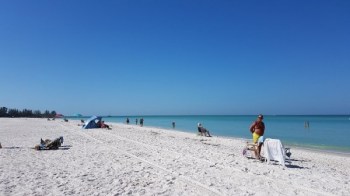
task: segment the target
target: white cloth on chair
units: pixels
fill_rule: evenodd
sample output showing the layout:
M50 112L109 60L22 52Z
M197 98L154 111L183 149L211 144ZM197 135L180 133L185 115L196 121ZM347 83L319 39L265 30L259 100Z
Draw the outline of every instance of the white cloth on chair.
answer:
M263 149L264 155L268 163L270 163L271 160L278 161L281 165L285 166L285 150L280 140L267 138L264 142Z

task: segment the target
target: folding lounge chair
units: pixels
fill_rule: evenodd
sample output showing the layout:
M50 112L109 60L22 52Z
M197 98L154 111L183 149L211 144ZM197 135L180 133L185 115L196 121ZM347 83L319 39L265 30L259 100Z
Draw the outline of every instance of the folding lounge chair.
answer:
M243 155L247 157L252 157L253 156L252 153L248 153L250 151L255 152L259 146L257 145L262 143L262 145L260 155L262 157L268 162L275 159L274 157L279 157L276 155L276 150L278 153L278 149L276 148L280 148L281 149L279 153L283 158L284 156L283 161L281 159L278 161L284 165L285 160L288 156L288 159L290 159L292 153L290 152L290 148L284 148L280 140L273 139L267 138L265 141L262 137L262 140L259 139L258 143L252 143L248 142L247 141L246 146L243 150ZM270 150L275 151L271 156ZM275 143L274 146L268 145L273 143L271 143L271 142Z
M262 137L260 137L257 143L248 142L247 140L246 145L244 149L243 150L243 155L247 157L254 157L252 155L252 152L256 153L254 152L257 151L259 145L263 145L264 139L263 135ZM247 152L251 151L251 153L249 153ZM249 154L251 155L249 156L248 154ZM262 147L261 148L262 150Z
M291 154L290 149L291 148L284 148L284 147L280 140L276 139L271 139L269 138L264 141L263 150L264 156L266 159L267 163L270 163L271 161L275 161L284 166L286 161L287 156L290 159Z

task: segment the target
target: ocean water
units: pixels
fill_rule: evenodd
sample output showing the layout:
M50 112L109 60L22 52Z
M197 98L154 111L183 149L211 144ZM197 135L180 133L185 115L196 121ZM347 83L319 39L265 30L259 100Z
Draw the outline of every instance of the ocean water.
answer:
M350 153L350 115L319 115L315 116L307 115L302 115L298 116L294 115L272 115L268 116L264 116L265 128L265 138L271 138L280 139L284 145L297 146L316 149ZM125 123L127 117L130 119L130 124L135 124L135 119L144 118L144 126L158 127L161 128L172 129L172 122L176 122L175 130L183 131L197 134L197 123L200 122L203 126L209 130L212 135L219 136L242 138L251 139L251 134L249 128L252 122L255 121L257 116L245 115L241 116L237 115L206 115L202 116L190 115L186 116L118 116L104 117L105 122L112 122ZM305 128L304 125L305 121L309 121L309 128ZM80 117L79 119L84 119Z

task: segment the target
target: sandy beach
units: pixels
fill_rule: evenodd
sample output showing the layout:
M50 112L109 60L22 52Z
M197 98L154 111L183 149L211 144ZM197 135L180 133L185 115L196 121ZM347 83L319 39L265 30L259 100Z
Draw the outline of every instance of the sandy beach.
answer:
M62 118L51 122L46 119L8 118L0 118L0 141L3 147L0 151L0 195L149 195L350 195L350 157L346 155L319 152L295 148L291 149L292 154L290 162L285 167L277 164L269 164L244 157L242 153L246 140L216 137L205 137L197 136L195 130L193 134L189 133L132 125L109 123L113 130L101 129L82 130L79 121L63 122ZM37 151L31 148L40 143L40 138L47 139L54 139L60 136L64 136L63 146L58 150Z

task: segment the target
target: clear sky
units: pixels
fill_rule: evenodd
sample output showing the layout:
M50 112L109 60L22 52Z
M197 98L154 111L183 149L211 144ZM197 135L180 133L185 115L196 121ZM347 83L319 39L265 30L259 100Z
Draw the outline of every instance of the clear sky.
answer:
M205 114L350 114L350 1L346 0L296 0L290 1L278 0L274 1L248 0L240 1L188 0L120 0L100 1L86 0L38 1L0 0L0 105L8 108L50 110L69 115L76 113L92 115Z

